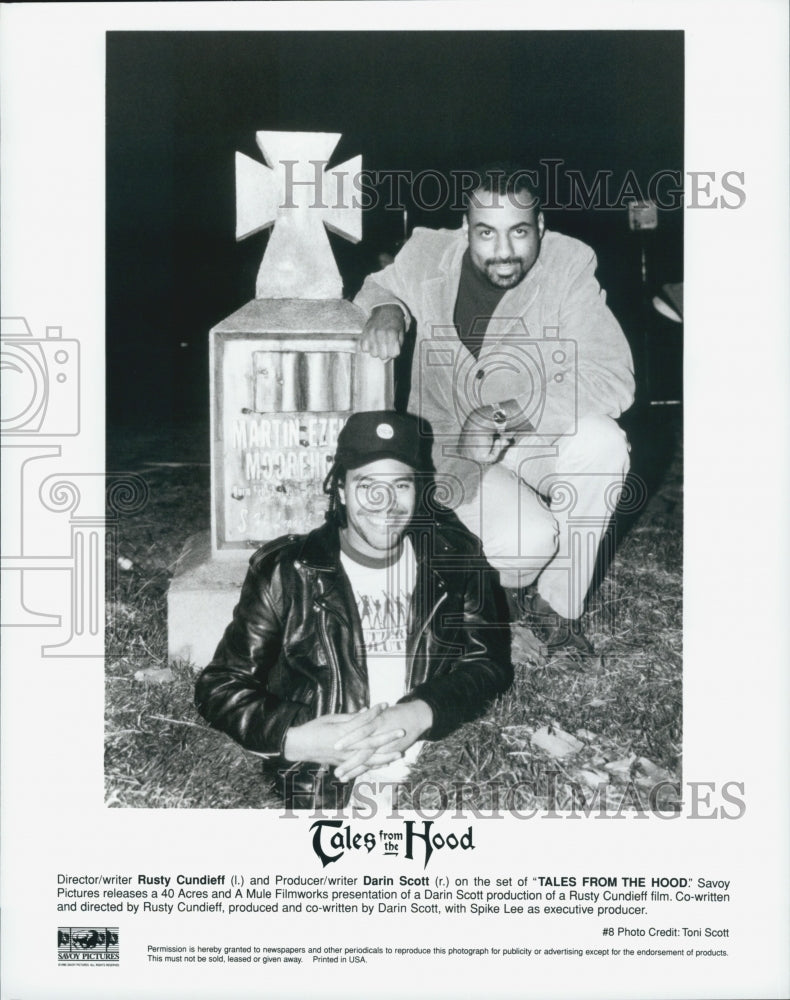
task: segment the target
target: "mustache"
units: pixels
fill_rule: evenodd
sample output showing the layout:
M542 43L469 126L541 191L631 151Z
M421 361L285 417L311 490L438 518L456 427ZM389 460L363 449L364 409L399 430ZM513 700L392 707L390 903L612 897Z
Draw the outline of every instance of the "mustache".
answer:
M520 263L520 258L516 257L512 258L490 258L485 261L486 266L505 265L516 265Z

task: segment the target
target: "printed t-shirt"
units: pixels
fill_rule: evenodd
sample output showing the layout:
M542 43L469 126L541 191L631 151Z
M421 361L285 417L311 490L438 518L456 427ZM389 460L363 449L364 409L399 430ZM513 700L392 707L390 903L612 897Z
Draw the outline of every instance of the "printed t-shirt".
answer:
M381 559L373 559L351 548L341 533L341 563L348 577L355 599L362 627L370 696L368 706L384 703L395 705L407 691L406 643L411 599L416 582L417 567L414 549L407 537L403 540L400 553L394 557L387 556ZM373 768L358 779L356 784L404 780L424 741L418 741L405 752L403 758L381 767Z

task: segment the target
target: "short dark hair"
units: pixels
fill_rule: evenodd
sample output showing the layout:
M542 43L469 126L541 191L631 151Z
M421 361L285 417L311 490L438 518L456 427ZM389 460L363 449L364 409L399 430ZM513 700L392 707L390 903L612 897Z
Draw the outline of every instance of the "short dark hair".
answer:
M519 207L540 209L540 196L537 172L512 161L494 161L483 165L472 173L480 181L474 188L468 189L464 192L465 211L468 212L475 192L480 190L506 197Z

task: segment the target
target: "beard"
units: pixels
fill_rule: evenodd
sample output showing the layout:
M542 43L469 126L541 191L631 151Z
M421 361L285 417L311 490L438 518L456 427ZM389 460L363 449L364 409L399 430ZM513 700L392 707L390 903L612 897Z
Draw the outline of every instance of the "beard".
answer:
M523 259L516 257L509 258L492 258L484 261L483 274L492 286L502 289L513 288L521 282L529 271ZM506 273L497 273L503 268Z

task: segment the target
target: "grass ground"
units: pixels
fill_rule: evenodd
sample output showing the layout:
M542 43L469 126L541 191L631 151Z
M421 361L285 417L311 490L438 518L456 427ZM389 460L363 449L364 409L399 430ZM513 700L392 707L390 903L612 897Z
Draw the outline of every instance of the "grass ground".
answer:
M425 745L400 804L425 809L462 803L469 809L673 808L679 803L681 779L682 701L682 453L680 414L662 410L636 416L628 429L633 447L634 473L646 487L646 503L617 518L617 549L598 590L591 596L583 624L599 655L583 661L562 653L539 662L531 655L523 628L513 628L514 685L481 720L465 725L441 743ZM146 507L121 519L110 560L118 569L107 599L106 734L105 765L107 805L118 807L252 808L277 804L262 780L259 760L204 724L193 707L194 665L167 662L166 590L185 537L209 527L209 473L207 436L191 428L163 435L161 430L117 432L110 437L108 469L141 474L150 488Z

